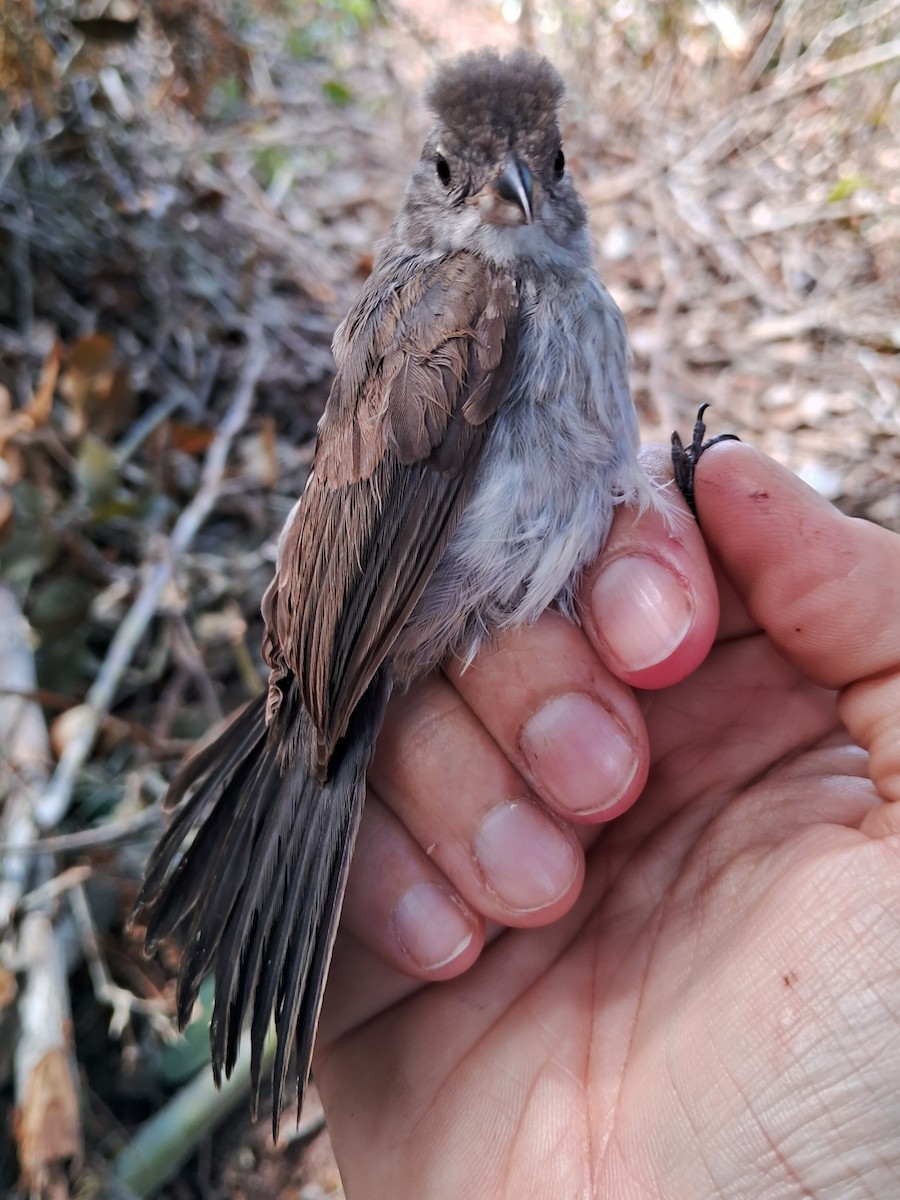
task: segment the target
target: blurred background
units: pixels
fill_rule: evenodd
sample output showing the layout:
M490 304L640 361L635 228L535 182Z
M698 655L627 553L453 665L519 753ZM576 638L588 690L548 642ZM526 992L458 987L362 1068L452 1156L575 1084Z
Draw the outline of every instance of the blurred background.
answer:
M711 432L734 431L787 464L846 512L900 528L900 1L617 0L0 0L0 997L0 1189L11 1194L218 1197L277 1194L305 1200L344 1195L315 1100L273 1149L266 1118L250 1126L242 1086L217 1096L210 1086L203 1013L183 1040L172 1041L172 954L148 962L125 922L150 840L162 826L157 800L190 742L261 685L258 603L272 570L276 534L302 486L333 369L329 339L367 273L396 208L429 121L417 97L436 61L477 46L529 46L551 57L569 84L564 130L567 162L588 205L602 274L625 314L634 353L633 386L647 440L689 433L699 403L712 402Z

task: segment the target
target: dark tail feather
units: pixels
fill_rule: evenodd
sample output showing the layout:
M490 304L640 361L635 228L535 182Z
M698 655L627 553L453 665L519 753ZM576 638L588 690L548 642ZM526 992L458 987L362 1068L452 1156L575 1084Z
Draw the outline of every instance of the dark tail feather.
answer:
M166 883L174 864L181 854L185 838L195 829L201 828L238 767L252 760L266 734L264 719L265 697L261 696L245 706L217 739L186 762L171 785L163 806L168 810L173 809L193 784L203 779L204 786L198 787L187 800L182 802L170 826L157 845L146 868L144 883L137 901L137 908L152 910L146 937L148 950L152 951L159 939L172 933L177 924L184 920L194 906L188 895L192 876L186 876L186 856L182 857L175 873L183 879L182 888L173 888L171 879ZM197 870L192 877L195 890L202 893L203 872ZM177 901L173 912L162 900L172 897ZM161 896L165 883L166 897Z
M277 1038L273 1085L273 1132L277 1135L292 1051L296 1051L298 1101L302 1101L349 865L365 794L365 774L390 690L390 676L383 670L370 685L334 755L329 780L323 786L310 776L306 764L315 733L294 685L287 689L272 729L265 728L265 697L252 701L214 742L186 764L169 793L180 801L171 826L152 853L135 913L147 922L147 947L183 926L187 931L179 972L178 1013L182 1026L188 1020L203 976L215 967L216 990L210 1033L213 1067L217 1081L233 1069L243 1025L251 1013L251 1072L255 1104L258 1099L263 1045L273 1009Z

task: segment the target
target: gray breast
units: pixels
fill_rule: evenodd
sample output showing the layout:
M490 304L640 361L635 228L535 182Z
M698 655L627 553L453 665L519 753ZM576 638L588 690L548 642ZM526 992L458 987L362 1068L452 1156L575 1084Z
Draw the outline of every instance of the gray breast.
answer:
M472 497L442 559L402 634L393 659L400 680L453 653L469 661L482 641L498 631L534 621L552 602L573 617L573 592L582 568L597 555L609 531L614 505L624 499L658 504L658 494L637 463L638 428L627 381L627 350L621 314L593 271L522 283L519 357L508 397L497 416L480 465Z

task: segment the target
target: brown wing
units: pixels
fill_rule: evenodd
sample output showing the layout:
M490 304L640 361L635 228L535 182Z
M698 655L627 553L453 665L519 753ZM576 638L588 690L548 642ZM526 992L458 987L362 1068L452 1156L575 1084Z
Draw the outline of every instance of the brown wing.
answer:
M314 772L324 779L334 749L356 707L439 561L467 501L493 416L506 394L516 355L518 320L515 280L462 253L396 281L397 264L389 262L371 278L336 341L338 372L321 425L315 462L307 489L282 537L277 572L262 604L267 631L264 651L276 681L289 670L297 676L303 700L321 737Z

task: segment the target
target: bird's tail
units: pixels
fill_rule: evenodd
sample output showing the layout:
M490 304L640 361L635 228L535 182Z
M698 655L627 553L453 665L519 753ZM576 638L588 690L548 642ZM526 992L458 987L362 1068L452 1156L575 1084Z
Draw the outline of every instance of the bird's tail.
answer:
M383 670L370 686L334 756L329 781L320 785L307 769L308 751L316 735L292 681L270 728L265 723L265 695L251 701L213 743L189 760L175 779L165 802L175 817L151 855L134 917L146 923L146 947L151 952L160 939L178 931L183 941L177 996L177 1016L182 1028L188 1023L203 976L215 969L215 1000L210 1032L213 1068L217 1083L233 1069L246 1016L251 1015L251 1073L255 1105L258 1099L263 1046L273 1010L277 1037L273 1082L273 1130L277 1134L292 1050L296 1053L299 1102L305 1089L320 1007L365 793L365 775L390 689L389 675Z

